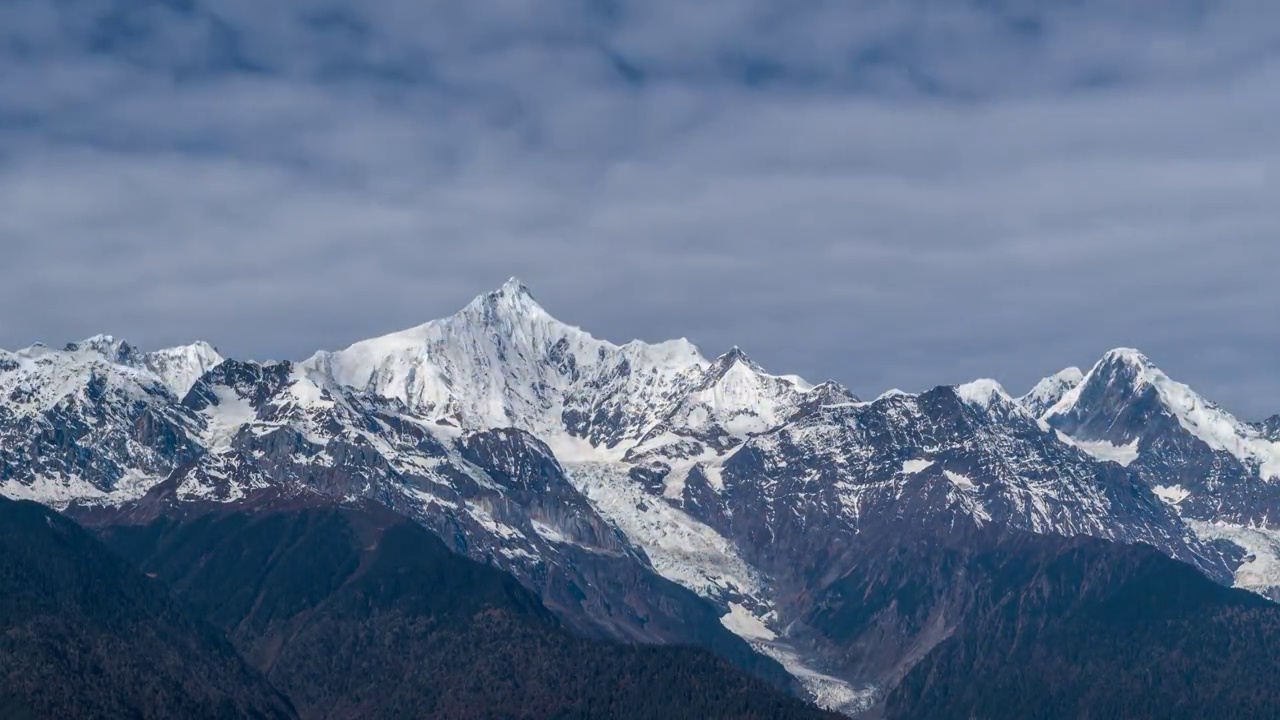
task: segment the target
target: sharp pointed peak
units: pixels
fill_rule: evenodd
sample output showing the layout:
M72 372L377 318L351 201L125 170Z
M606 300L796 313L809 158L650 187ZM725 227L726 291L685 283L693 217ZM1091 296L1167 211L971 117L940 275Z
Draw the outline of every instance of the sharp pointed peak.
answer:
M532 298L532 293L527 285L518 276L510 276L504 284L494 293L506 295L523 295Z
M763 368L756 363L738 346L735 345L726 352L714 360L712 364L712 372L714 375L716 371L724 372L739 364L755 372L764 373Z
M541 313L545 314L545 310L538 304L529 288L518 278L513 276L498 288L476 297L464 308L464 312L480 310L487 313L494 312L501 314L516 314Z

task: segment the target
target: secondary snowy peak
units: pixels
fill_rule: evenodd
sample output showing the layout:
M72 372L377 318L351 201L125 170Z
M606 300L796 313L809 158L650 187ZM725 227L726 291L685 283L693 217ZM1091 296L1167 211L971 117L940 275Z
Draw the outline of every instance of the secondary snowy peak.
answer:
M223 362L224 358L213 346L206 342L200 341L192 344L159 350L143 354L140 359L140 364L154 374L180 398L184 397L187 393L203 375Z
M1041 380L1025 395L1017 399L1031 414L1037 417L1041 417L1060 401L1064 395L1079 386L1084 379L1084 373L1077 367L1069 367Z
M129 344L102 335L55 351L42 346L0 356L0 471L0 494L60 505L78 499L135 498L176 466L195 457L200 451L191 436L192 419L178 404L174 393L161 379L141 365L141 357Z
M202 341L187 345L147 352L143 352L127 341L105 334L99 334L77 342L69 342L58 352L40 343L15 353L9 353L11 358L38 361L42 364L58 365L67 369L82 369L103 363L147 372L165 386L180 400L201 376L224 360L214 347Z
M1219 569L1208 553L1139 479L1117 464L1099 463L1066 442L987 382L964 388L940 387L918 395L896 394L867 403L847 403L797 418L775 431L754 437L725 461L716 479L721 488L713 495L701 491L702 480L688 479L681 490L685 506L732 537L787 538L786 543L803 534L812 543L793 557L819 551L842 533L868 532L893 519L935 527L961 523L998 526L1059 535L1086 534L1128 542L1147 542L1216 573ZM769 566L766 570L782 574L787 568ZM721 511L711 501L728 503Z
M1169 420L1215 452L1226 453L1265 479L1280 478L1280 445L1264 436L1259 428L1242 422L1186 385L1173 380L1140 352L1130 349L1117 349L1105 354L1077 387L1067 393L1045 415L1046 420L1070 436L1087 441L1104 441L1118 447L1137 443L1139 450L1173 428Z
M815 388L799 378L771 375L748 357L740 348L735 347L711 363L700 380L653 426L627 455L629 460L650 459L660 455L666 461L722 455L752 436L780 426L795 414ZM824 385L822 394L827 398L837 397L835 387Z
M992 379L981 379L957 386L954 391L966 402L985 408L991 407L994 403L1002 401L1012 402L1013 399L998 382Z
M71 342L64 347L63 352L70 353L93 353L112 363L134 366L137 362L139 355L138 350L126 341L117 339L111 335L99 334L78 342Z

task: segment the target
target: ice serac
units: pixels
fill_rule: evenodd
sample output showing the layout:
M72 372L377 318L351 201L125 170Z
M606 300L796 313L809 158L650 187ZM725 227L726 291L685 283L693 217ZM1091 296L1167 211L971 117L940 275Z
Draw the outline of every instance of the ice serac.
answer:
M1078 386L1084 379L1084 373L1077 367L1071 366L1039 381L1026 395L1017 399L1033 416L1041 417L1060 401L1064 395Z

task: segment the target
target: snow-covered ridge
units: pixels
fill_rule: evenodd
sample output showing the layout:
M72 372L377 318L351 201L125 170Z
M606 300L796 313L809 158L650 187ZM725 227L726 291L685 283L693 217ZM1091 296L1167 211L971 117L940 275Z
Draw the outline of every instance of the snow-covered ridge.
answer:
M555 319L538 304L524 284L513 278L498 290L476 298L455 315L381 337L358 342L343 351L318 353L302 365L344 386L401 402L432 421L464 428L519 426L554 446L573 449L574 459L617 459L662 422L693 432L710 422L739 437L779 425L796 396L813 388L798 377L768 375L736 348L712 362L685 338L654 344L634 341L619 346ZM685 417L674 418L682 407Z
M39 343L15 352L0 351L0 358L9 357L11 361L26 369L45 368L52 374L73 375L85 373L94 366L102 363L147 374L167 387L180 400L202 375L222 362L223 358L213 346L202 340L191 344L147 352L141 351L129 343L109 335L99 334L80 341L67 343L60 351Z

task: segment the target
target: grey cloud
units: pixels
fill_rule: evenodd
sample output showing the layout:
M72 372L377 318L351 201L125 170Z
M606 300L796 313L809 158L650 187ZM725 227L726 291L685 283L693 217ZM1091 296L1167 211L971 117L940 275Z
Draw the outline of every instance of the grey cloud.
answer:
M748 0L563 3L483 2L261 3L233 0L177 3L11 2L0 11L0 347L111 332L150 347L204 337L237 356L298 357L446 314L515 273L555 315L611 339L689 337L714 354L736 343L774 370L841 380L863 394L995 375L1016 391L1066 364L1086 365L1110 346L1137 345L1177 376L1247 417L1280 411L1274 268L1280 266L1277 192L1280 8L1257 2L779 2Z

